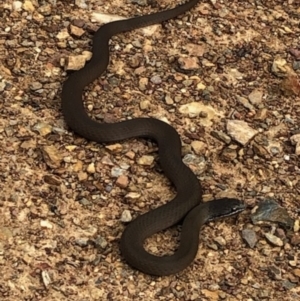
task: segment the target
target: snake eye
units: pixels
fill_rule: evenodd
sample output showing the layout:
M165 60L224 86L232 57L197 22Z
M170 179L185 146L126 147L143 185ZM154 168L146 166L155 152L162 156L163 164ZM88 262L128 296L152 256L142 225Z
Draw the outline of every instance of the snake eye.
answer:
M235 206L232 207L232 213L237 213L244 210L246 207L244 203L240 202L240 203L235 205Z

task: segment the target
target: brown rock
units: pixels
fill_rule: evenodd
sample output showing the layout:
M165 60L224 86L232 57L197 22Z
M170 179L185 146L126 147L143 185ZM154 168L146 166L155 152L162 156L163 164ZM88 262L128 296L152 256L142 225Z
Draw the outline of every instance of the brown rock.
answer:
M122 175L120 176L119 176L116 182L116 185L121 188L126 188L128 186L129 182L129 180L127 176L123 175Z
M44 158L45 161L48 166L52 168L58 168L60 165L63 159L63 157L61 153L55 146L51 145L47 146L44 146L42 150Z
M72 25L70 25L70 28L71 34L77 37L81 37L85 32L84 30L76 26Z
M188 70L195 70L200 68L199 63L199 61L197 57L180 57L178 61L179 64L181 69Z
M293 273L296 277L300 278L300 269L295 269L294 268Z

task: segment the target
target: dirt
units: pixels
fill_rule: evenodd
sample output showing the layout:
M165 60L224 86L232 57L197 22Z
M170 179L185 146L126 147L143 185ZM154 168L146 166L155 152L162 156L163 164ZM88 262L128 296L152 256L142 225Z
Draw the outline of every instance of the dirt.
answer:
M155 277L144 274L128 266L120 253L118 243L126 221L169 201L176 193L159 167L156 143L140 139L132 139L112 145L100 145L78 136L66 127L60 108L62 84L72 70L81 66L90 55L93 34L100 25L98 13L128 17L159 11L173 5L173 1L116 1L112 4L106 1L7 1L0 4L0 136L2 143L0 154L1 197L0 202L0 294L2 301L21 300L213 300L297 300L300 296L300 245L299 222L300 182L300 7L299 0L277 1L202 1L192 10L177 18L146 30L136 30L113 37L110 44L111 61L107 71L84 91L84 100L87 110L96 120L109 122L141 116L160 118L175 127L182 139L184 162L190 166L203 185L205 201L224 196L233 196L244 200L249 208L237 217L210 222L201 230L199 250L194 262L179 274L167 277ZM285 208L295 223L290 230L276 223L253 224L250 217L258 204L264 199L272 199ZM171 253L178 241L178 227L148 238L146 248L156 254ZM242 231L246 229L254 231L257 241L251 248L243 239ZM278 240L269 241L270 235L275 235Z

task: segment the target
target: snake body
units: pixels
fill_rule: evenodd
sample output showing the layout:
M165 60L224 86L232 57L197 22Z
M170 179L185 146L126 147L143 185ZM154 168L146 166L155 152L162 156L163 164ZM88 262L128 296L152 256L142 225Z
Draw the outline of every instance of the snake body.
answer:
M221 217L238 213L244 208L243 203L236 199L220 199L205 203L201 203L202 189L197 178L187 166L182 162L181 153L181 141L179 135L173 127L162 121L152 118L139 118L110 124L97 122L89 117L84 108L82 97L84 88L102 74L106 69L109 62L109 41L112 36L122 32L158 23L165 21L185 12L197 4L199 0L191 0L172 9L134 18L112 22L101 26L93 36L92 58L83 68L71 74L63 84L62 93L62 110L66 123L74 132L87 139L101 143L111 143L135 137L148 138L158 143L160 164L165 174L176 188L177 194L173 200L162 206L139 216L128 225L122 235L120 243L120 250L126 261L132 266L145 273L159 276L177 273L187 267L193 261L198 249L200 227L206 222ZM150 254L144 249L143 245L146 238L183 220L179 247L173 255L160 257Z

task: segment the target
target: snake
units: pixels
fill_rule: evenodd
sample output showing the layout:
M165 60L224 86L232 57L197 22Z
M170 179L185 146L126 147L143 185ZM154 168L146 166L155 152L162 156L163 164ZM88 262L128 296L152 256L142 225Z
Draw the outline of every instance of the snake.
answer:
M193 8L200 0L191 0L170 9L146 15L110 22L99 27L93 36L92 55L91 59L86 63L84 67L70 74L63 84L61 95L61 104L63 116L68 127L77 134L87 139L101 144L106 143L115 143L123 140L135 138L150 139L158 145L158 153L159 163L165 175L176 189L176 195L172 200L156 208L138 216L126 226L121 236L119 245L121 254L130 266L146 274L157 276L166 276L179 273L190 265L196 257L199 245L199 234L203 225L209 221L237 214L245 209L244 202L235 198L220 198L205 203L202 198L203 190L197 177L188 166L183 163L181 150L182 146L180 137L176 129L164 121L151 117L143 117L119 121L114 123L99 122L90 117L85 109L82 97L83 92L86 86L94 81L106 70L109 63L109 41L112 36L135 29L163 22L176 17ZM145 240L154 234L178 224L181 224L180 241L177 249L170 255L158 256L147 251L144 246Z

